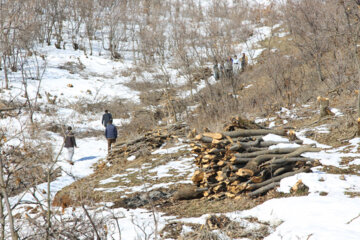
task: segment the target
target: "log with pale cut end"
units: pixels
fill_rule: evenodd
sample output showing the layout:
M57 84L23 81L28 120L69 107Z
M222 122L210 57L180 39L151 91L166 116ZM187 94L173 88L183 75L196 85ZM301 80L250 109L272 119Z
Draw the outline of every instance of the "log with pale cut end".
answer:
M296 137L295 131L291 130L288 132L288 136L290 141L294 141L298 140L297 135Z
M286 134L286 130L275 130L269 129L271 130L263 129L252 129L250 130L247 129L243 130L238 130L230 132L225 132L221 133L225 136L228 136L232 138L242 137L255 136L271 134L277 134L275 135L285 136Z
M221 171L218 171L217 174L218 175L214 178L219 182L221 182L225 180L226 179L226 175Z
M200 134L196 136L195 139L204 143L212 143L213 139L209 137L205 136L204 136L201 134Z
M224 136L220 133L205 132L204 134L203 132L203 136L213 138L211 139L221 140L223 137Z
M225 195L229 198L234 198L237 196L235 194L228 192L226 192Z
M264 181L264 176L252 176L250 179L251 182L254 183L260 183Z
M211 154L223 154L227 151L224 149L213 148L209 150L208 153Z
M216 155L206 154L203 156L203 159L207 159L210 160L210 161L215 159L216 158L218 157Z
M220 167L225 166L225 161L222 160L218 162L217 165Z
M233 185L227 186L227 191L233 194L238 194L245 190L246 187L244 185L240 184L238 185Z
M254 172L252 170L243 168L241 169L240 169L236 172L236 176L237 175L241 177L250 177L254 175Z
M205 191L203 194L204 197L208 197L211 193L210 191Z
M214 193L217 193L222 192L226 190L226 184L222 182L223 183L219 183L219 185L215 186L213 189Z
M198 170L196 170L191 179L195 184L197 184L203 181L204 179L204 174L206 174L202 171Z

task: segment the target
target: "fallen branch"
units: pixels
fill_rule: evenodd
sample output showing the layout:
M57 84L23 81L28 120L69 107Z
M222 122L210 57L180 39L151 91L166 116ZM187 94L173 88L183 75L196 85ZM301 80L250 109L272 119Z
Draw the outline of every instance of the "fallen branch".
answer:
M280 185L280 183L278 182L274 182L272 183L271 183L265 186L260 188L255 191L248 193L248 196L251 197L255 197L260 195Z
M242 137L257 136L261 135L274 134L284 136L286 135L286 131L284 130L275 130L269 129L271 130L263 129L251 129L253 130L243 129L245 130L240 130L228 132L225 132L221 133L225 136L228 136L232 138Z
M269 179L261 183L251 184L248 185L248 189L252 189L251 190L260 188L274 182L278 182L284 178L295 175L299 173L306 172L310 170L309 166L304 168L301 168L297 170L292 172L288 172L283 174Z

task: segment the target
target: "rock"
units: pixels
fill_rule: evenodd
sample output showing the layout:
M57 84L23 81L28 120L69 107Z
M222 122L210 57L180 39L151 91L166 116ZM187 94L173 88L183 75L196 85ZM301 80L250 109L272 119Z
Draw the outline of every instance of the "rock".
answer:
M200 198L204 195L203 194L202 192L197 192L195 187L191 186L187 187L184 187L180 189L173 195L173 199L176 200L189 200L193 199Z
M170 198L171 194L169 193L164 192L160 190L156 190L146 193L141 193L129 198L127 198L123 200L121 205L128 208L136 208L141 207L150 203L151 202L153 202Z

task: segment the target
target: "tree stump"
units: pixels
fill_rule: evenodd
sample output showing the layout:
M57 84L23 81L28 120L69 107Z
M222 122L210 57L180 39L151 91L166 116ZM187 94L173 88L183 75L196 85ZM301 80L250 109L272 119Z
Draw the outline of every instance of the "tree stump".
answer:
M329 107L329 99L327 98L323 98L325 97L318 96L317 100L319 104L320 110L320 118L330 115L334 115L334 113L332 113Z

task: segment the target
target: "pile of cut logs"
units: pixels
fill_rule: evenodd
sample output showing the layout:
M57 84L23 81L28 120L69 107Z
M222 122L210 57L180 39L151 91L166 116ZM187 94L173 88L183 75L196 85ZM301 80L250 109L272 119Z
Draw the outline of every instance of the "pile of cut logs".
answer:
M132 140L119 141L114 144L107 158L108 162L112 163L119 162L126 162L126 158L130 156L137 156L150 154L154 150L160 147L167 141L171 139L175 139L179 137L184 137L187 131L187 125L179 123L167 126L162 128L158 128L148 132Z
M259 129L242 129L233 123L238 123L235 118L232 122L224 127L233 130L220 133L205 132L196 136L195 140L192 144L192 152L196 154L195 162L199 169L195 171L192 180L204 193L205 197L215 199L227 197L234 198L246 194L251 197L256 197L263 194L279 185L281 179L294 175L301 172L307 172L318 162L313 159L302 157L301 154L308 152L316 152L321 150L311 145L303 145L302 141L298 139L293 131L265 129L260 126L251 125ZM289 138L282 141L266 141L262 138L268 134L275 134ZM284 148L278 148L274 146L281 143L285 144L292 143L297 143ZM245 126L239 126L245 128Z

